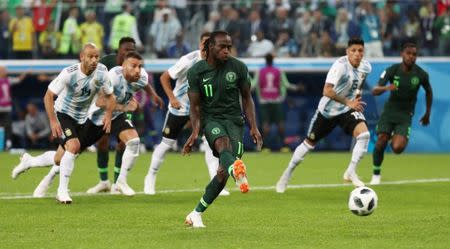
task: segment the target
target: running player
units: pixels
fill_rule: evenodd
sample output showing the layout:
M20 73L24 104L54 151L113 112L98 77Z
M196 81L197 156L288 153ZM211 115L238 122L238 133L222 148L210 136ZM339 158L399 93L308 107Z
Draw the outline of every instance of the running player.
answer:
M99 50L94 44L90 43L84 46L80 55L81 62L63 69L56 79L51 82L44 98L45 107L48 115L53 137L64 138L63 144L65 151L60 162L60 169L61 175L56 199L62 203L72 203L68 190L69 179L74 167L74 162L77 155L82 149L80 145L79 133L86 125L88 117L87 112L95 96L101 91L107 96L107 109L102 119L103 129L106 133L110 132L112 109L114 105L113 89L108 74L107 68L102 64L98 64L99 56ZM55 103L54 97L58 96Z
M369 62L363 59L364 51L364 41L359 38L350 38L346 52L347 55L339 58L332 66L327 75L323 92L323 96L320 101L316 113L312 119L307 137L295 150L288 166L281 176L276 186L276 191L280 193L284 192L287 186L289 180L295 168L322 138L326 137L336 126L340 126L346 133L356 138L356 143L353 149L351 160L349 165L343 176L344 181L350 181L356 186L364 186L364 182L360 181L356 173L356 167L363 156L367 151L370 134L363 113L366 102L363 102L359 93L367 76L371 71L371 66Z
M432 102L432 90L427 72L416 64L417 52L416 44L412 43L405 43L401 51L402 62L391 66L384 71L381 76L377 86L372 91L373 95L377 96L387 91L391 92L388 100L385 104L384 109L378 122L376 129L378 137L373 154L373 175L370 184L375 185L380 184L381 178L381 167L384 157L384 151L390 139L393 153L401 154L407 146L411 127L411 121L414 114L415 105L417 100L417 94L421 85L424 88L426 96L426 111L420 120L420 123L425 126L429 125ZM388 81L392 84L387 85Z
M205 52L203 49L205 40L209 38L210 32L206 32L201 35L199 45L199 50L194 51L182 57L171 67L161 75L160 80L164 90L169 99L168 111L162 132L162 139L160 144L156 146L151 159L151 163L149 166L149 170L144 182L144 194L153 195L156 193L155 189L156 177L159 170L162 165L166 153L176 144L176 140L183 128L189 120L189 100L187 95L188 85L186 76L189 68L200 60L205 58ZM219 162L213 155L210 148L206 145L205 152L205 159L211 180L216 174ZM171 86L171 79L177 80L173 90ZM220 195L229 195L228 191L224 189Z
M190 117L192 124L192 133L183 148L183 154L189 153L200 132L204 134L215 156L219 158L219 168L216 175L206 187L204 195L194 210L187 215L185 223L196 228L204 227L201 215L212 203L226 185L227 179L231 174L243 194L249 191L245 165L240 159L243 153L243 143L244 121L240 101L242 95L242 107L250 127L250 134L259 148L263 142L256 124L254 104L250 93L250 80L247 67L244 63L229 55L232 44L231 37L225 31L216 31L211 33L210 37L205 43L206 59L198 62L188 70L187 77L189 86L188 94L191 105L190 112Z

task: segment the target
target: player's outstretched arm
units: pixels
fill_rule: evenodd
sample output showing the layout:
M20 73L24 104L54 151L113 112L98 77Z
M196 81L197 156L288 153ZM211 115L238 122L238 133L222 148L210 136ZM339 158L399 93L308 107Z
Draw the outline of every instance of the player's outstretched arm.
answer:
M250 126L250 134L252 137L253 141L257 146L257 150L260 150L262 146L262 137L257 127L256 122L255 108L253 100L251 96L251 91L249 86L247 85L241 86L242 103L245 115Z
M168 71L166 71L161 75L160 80L161 84L165 93L167 96L172 107L176 109L180 109L181 108L181 104L178 100L173 93L173 91L170 80L172 80Z
M323 90L323 95L335 101L345 105L356 111L361 112L363 112L366 104L367 103L363 102L361 97L357 97L357 98L351 100L346 98L346 97L339 95L333 90L334 85L329 83L326 83Z
M190 136L183 147L182 153L183 155L188 154L189 154L195 141L197 140L200 129L200 93L196 92L188 92L188 96L190 101L190 117L192 128L192 132Z
M149 97L153 99L153 103L157 105L160 109L163 109L164 105L164 101L161 98L156 92L151 85L146 85L144 89L146 93Z
M426 90L426 111L422 118L421 118L420 122L423 126L427 126L430 122L430 118L431 110L433 95L431 88L431 87L427 89Z
M382 94L387 91L392 91L397 90L397 86L396 88L395 84L391 84L384 86L379 86L381 85L375 86L372 90L372 95L377 96L381 95Z
M112 112L113 112L116 103L115 98L113 94L108 94L110 95L105 95L106 106L105 109L105 114L103 118L103 129L105 132L106 133L110 133L111 127Z
M52 136L55 137L61 137L62 135L62 130L57 119L54 108L54 99L56 95L50 90L48 89L44 97L44 103L47 114L49 119L51 130Z

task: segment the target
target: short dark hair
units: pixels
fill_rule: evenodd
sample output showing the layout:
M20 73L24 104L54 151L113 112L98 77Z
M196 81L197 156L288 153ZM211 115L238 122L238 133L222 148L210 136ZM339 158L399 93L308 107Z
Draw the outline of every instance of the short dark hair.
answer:
M122 37L119 41L119 47L123 45L121 44L127 43L129 42L134 44L135 45L136 45L136 41L131 37Z
M349 39L348 43L348 47L352 46L353 45L362 45L364 48L364 43L363 39L362 39L359 37L353 37Z
M411 41L407 41L409 42L405 42L402 46L401 52L402 51L403 51L407 48L417 48L417 47L416 43L415 43Z
M129 58L134 58L139 60L143 60L143 58L138 52L134 51L129 51L131 52L126 53L124 57L125 60Z
M215 40L216 36L222 35L229 36L228 32L227 32L223 30L217 30L212 32L211 31L209 38L205 41L204 45L204 49L203 49L206 53L206 58L210 57L209 56L209 52L210 44L215 44Z
M266 54L265 58L266 64L271 66L273 63L273 58L274 58L272 54L273 53L270 53Z
M200 40L204 38L205 37L210 37L211 36L211 32L207 31L206 31L202 33L200 37Z

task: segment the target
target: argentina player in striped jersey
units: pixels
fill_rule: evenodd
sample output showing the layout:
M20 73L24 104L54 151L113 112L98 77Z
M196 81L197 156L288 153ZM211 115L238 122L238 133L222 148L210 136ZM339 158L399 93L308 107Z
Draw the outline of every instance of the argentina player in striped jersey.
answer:
M356 168L359 162L367 151L370 135L363 112L366 103L362 101L360 92L367 76L372 70L370 63L363 59L364 51L364 41L359 38L351 38L348 42L348 46L346 51L347 55L339 58L332 66L327 75L323 92L323 96L320 101L316 113L312 119L308 132L307 137L296 149L286 169L283 173L276 185L276 191L280 193L284 192L295 168L322 138L326 137L336 126L340 126L347 134L351 135L356 139L356 143L353 149L350 163L343 176L344 181L351 182L356 186L364 186L364 182L360 181L356 173Z
M109 73L114 90L114 94L116 98L116 102L118 106L113 113L112 118L112 123L111 127L112 131L125 145L125 150L123 155L120 173L116 181L111 188L111 193L116 194L121 193L128 196L132 196L136 193L127 183L128 172L132 169L139 154L140 139L138 134L130 119L126 119L126 111L132 111L125 108L132 102L136 102L134 98L135 93L141 90L145 90L150 97L154 91L148 84L148 75L143 66L143 58L136 52L130 52L125 55L125 59L123 65L112 68ZM97 127L97 132L102 132L102 123L105 110L96 105L92 105L89 118Z
M187 73L188 69L192 67L197 62L205 58L204 44L205 40L209 38L210 32L201 33L199 44L199 49L181 57L175 64L162 74L160 78L162 87L169 99L169 104L167 113L162 132L162 139L153 152L149 169L144 181L144 193L150 195L156 194L155 187L157 173L162 165L166 153L176 144L176 140L189 119L190 104L187 92L188 92ZM205 146L205 161L207 165L209 174L211 179L215 176L219 165L218 159L214 157L213 153L209 146ZM170 79L176 79L175 88L172 90ZM228 191L224 189L219 195L229 195Z
M98 92L102 92L107 97L106 106L107 109L106 114L103 118L103 124L102 128L106 133L110 133L112 110L114 106L113 90L106 67L102 64L98 64L99 56L99 51L95 44L87 43L83 48L80 54L80 62L63 70L50 84L44 98L44 102L47 114L49 118L52 134L55 137L63 138L62 146L59 147L55 157L61 158L60 163L60 169L61 175L56 199L62 203L72 203L68 190L69 179L74 167L74 162L77 155L83 148L84 144L80 142L80 132L86 124L88 119L88 110ZM58 96L55 103L54 96Z

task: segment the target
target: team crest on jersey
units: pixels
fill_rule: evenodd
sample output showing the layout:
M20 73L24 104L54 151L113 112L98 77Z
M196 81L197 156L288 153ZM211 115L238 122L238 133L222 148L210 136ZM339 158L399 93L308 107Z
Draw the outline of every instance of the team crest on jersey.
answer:
M66 128L64 132L66 136L66 137L70 137L72 135L72 131L68 128Z
M367 76L367 73L360 73L360 78L364 80Z
M167 126L164 130L164 134L169 135L170 133L170 128L168 127Z
M215 128L212 129L211 133L214 135L218 135L220 132L220 128L215 127Z
M226 80L231 83L235 82L237 77L236 74L237 73L232 72L228 72L225 77L226 77Z
M316 139L315 138L315 134L313 132L309 134L308 138L312 140Z
M416 76L414 76L413 78L412 76L411 83L413 86L417 86L419 83L419 78Z

